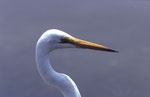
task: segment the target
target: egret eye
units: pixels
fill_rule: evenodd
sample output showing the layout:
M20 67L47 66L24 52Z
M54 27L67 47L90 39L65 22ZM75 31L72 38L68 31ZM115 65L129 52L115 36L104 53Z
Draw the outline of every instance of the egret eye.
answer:
M65 38L61 38L59 43L68 43L68 40Z

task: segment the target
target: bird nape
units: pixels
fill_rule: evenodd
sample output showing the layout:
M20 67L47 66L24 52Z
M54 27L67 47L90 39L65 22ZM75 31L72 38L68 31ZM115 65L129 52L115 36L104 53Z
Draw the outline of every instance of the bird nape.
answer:
M36 62L38 69L39 72L43 80L49 85L53 86L57 88L61 91L64 96L65 97L81 97L81 96L76 84L75 83L68 75L61 73L56 72L52 67L49 60L49 53L54 50L60 48L77 48L90 49L102 51L114 52L118 52L114 50L113 50L101 45L86 41L78 39L62 31L55 29L51 29L42 34L42 35L39 39L36 45Z

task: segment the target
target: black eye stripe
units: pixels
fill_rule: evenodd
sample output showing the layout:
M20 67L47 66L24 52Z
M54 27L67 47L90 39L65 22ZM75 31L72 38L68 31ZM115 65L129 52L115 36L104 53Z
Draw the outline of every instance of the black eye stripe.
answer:
M63 38L61 38L59 43L68 43L67 39Z
M60 41L59 43L67 43L69 42L64 42Z

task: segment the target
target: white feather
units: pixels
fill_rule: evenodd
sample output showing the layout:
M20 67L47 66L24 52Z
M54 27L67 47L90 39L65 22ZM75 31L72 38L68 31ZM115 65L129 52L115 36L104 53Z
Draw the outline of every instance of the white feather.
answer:
M72 48L76 46L69 44L63 44L59 43L61 38L64 37L72 37L72 36L62 31L55 29L51 29L53 30L49 30L44 33L43 34L38 41L36 47L36 61L38 69L39 72L43 80L49 85L53 86L57 88L63 93L64 97L81 97L80 93L75 83L74 82L68 75L56 72L52 67L49 60L49 53L54 50L60 48Z

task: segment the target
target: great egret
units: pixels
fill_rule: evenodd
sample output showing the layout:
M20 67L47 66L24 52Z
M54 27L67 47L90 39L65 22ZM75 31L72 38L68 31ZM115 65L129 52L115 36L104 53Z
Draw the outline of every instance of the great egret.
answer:
M53 29L49 30L44 33L43 34L38 41L36 45L36 62L38 69L39 72L43 80L49 85L51 85L57 88L61 91L64 96L65 97L81 97L80 93L75 83L74 82L68 75L61 73L56 72L52 67L49 60L49 53L54 50L60 48L84 48L97 50L113 52L118 52L114 50L113 50L101 45L89 42L75 38L72 36L62 31L56 29Z

